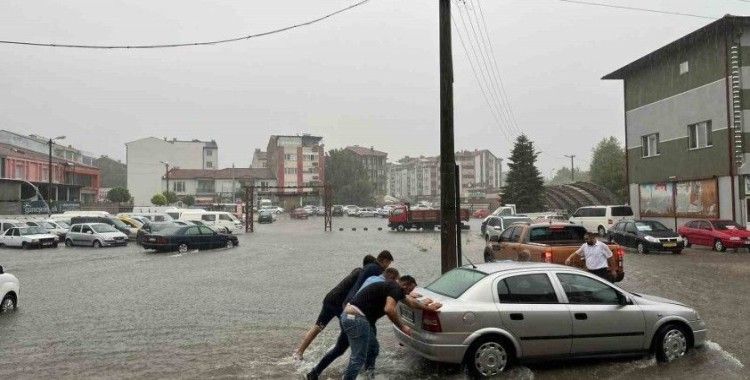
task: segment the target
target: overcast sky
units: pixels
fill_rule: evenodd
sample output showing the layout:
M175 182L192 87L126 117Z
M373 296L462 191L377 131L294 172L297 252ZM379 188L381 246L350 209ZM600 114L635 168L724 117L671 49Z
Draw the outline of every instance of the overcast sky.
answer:
M249 166L254 148L266 147L269 135L307 133L323 136L328 149L357 144L388 152L391 161L407 155L436 155L439 151L438 3L434 0L375 0L318 24L271 36L216 46L152 50L88 50L0 45L0 128L46 136L67 135L67 143L94 154L125 159L125 143L146 136L217 140L221 166ZM622 82L599 80L602 76L706 24L712 20L587 6L552 0L481 0L499 70L518 126L536 142L543 174L568 163L563 154L577 154L576 165L588 166L593 145L607 135L623 139ZM0 7L0 40L97 44L136 44L186 42L226 38L269 30L312 19L351 4L356 0L286 0L264 1L228 0L39 0L4 2ZM510 146L486 104L454 30L456 149L488 148L501 158L508 157ZM595 0L606 3L712 16L750 14L750 2L735 0Z

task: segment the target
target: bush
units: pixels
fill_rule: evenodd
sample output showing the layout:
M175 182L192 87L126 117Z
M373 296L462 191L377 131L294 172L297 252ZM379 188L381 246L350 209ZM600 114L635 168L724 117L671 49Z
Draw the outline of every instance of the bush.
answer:
M164 195L164 194L159 193L154 195L151 199L151 203L156 206L163 206L167 204L167 199Z
M111 188L107 193L106 197L110 202L117 203L129 202L131 200L131 196L127 188L120 187Z
M166 204L173 204L177 202L178 202L178 198L175 192L165 191L161 194L163 194L166 200Z

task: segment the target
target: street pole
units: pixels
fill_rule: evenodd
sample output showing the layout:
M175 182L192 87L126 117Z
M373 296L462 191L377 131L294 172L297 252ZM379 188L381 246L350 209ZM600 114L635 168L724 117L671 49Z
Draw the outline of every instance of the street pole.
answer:
M51 137L48 142L49 151L48 162L48 188L47 193L48 199L47 203L48 207L48 214L51 218L52 208L51 209L52 200L52 149L53 141Z
M440 86L440 154L441 160L440 164L441 180L441 272L444 273L457 267L457 234L456 191L455 158L453 120L453 79L451 33L451 19L450 0L439 0Z
M575 155L564 155L565 157L570 158L571 162L571 182L574 182L574 159Z

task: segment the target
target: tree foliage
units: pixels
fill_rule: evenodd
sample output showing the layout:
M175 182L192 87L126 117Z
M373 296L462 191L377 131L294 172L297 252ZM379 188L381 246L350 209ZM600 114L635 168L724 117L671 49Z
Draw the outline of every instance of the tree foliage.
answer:
M167 204L167 200L163 193L156 193L151 199L151 203L156 206L163 206Z
M195 197L191 195L188 195L182 198L182 200L183 204L189 207L194 205L195 203Z
M614 136L601 140L593 150L592 162L590 167L591 181L610 190L623 202L627 196L627 191L625 173L625 153L618 140Z
M518 212L535 212L544 210L544 204L543 195L544 191L543 184L543 178L535 164L539 153L534 150L533 142L528 139L524 134L517 138L510 156L508 160L508 165L509 169L506 178L502 199L505 204L515 204Z
M333 189L333 203L340 204L372 205L375 199L374 198L376 187L369 179L366 170L364 166L354 153L343 149L341 150L331 150L325 164L325 171L327 180L331 185Z
M120 203L129 202L132 198L127 188L121 187L114 187L107 192L106 198L111 202L116 203Z
M574 168L573 181L571 181L571 172L569 167L562 167L556 171L554 177L547 183L550 185L558 185L567 184L573 182L590 182L590 173L587 171L583 171L578 168Z
M174 192L166 191L162 192L166 200L166 204L173 204L177 202L179 200L176 193Z

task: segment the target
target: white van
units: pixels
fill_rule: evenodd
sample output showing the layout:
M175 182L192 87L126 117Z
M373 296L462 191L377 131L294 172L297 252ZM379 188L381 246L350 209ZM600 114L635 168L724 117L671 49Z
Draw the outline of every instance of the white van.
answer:
M3 233L10 228L22 226L22 224L19 220L15 219L0 219L0 233Z
M61 214L53 214L52 218L60 217L62 219L68 219L72 217L78 216L101 217L107 217L111 218L115 216L106 211L66 211Z
M212 228L218 231L229 233L238 233L243 231L242 223L233 213L218 211L199 211L187 210L180 214L179 220L188 221L199 221L203 224Z
M568 221L571 223L581 225L585 227L590 232L596 232L601 236L606 236L607 231L618 222L623 219L632 218L633 214L632 208L627 205L609 205L607 206L590 206L582 207L575 211Z

